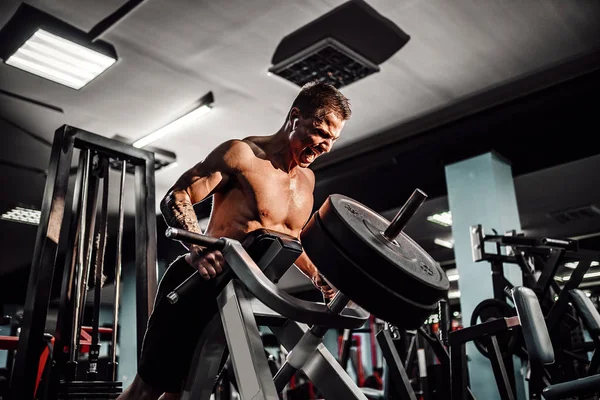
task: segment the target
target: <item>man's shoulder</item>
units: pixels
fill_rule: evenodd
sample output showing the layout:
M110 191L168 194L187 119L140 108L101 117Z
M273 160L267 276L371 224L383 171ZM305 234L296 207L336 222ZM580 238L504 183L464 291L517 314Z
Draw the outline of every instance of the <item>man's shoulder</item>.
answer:
M315 182L315 175L312 169L308 168L299 168L299 171L304 174L305 177L313 186Z
M237 169L241 169L252 160L257 158L257 153L261 150L253 143L246 139L232 139L224 142L219 146L223 161L228 165Z
M232 139L224 142L219 146L224 156L247 157L256 156L256 145L246 139Z

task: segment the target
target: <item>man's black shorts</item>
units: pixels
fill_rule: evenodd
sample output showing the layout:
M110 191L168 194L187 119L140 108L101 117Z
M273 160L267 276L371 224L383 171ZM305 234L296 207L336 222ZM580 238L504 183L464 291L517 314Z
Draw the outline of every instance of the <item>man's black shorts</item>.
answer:
M168 268L160 282L152 314L149 320L147 330L144 338L142 352L139 364L138 373L144 382L156 389L164 392L173 393L180 392L183 382L187 375L194 352L198 341L204 328L218 311L216 290L214 280L202 280L194 292L182 298L174 305L169 303L166 296L195 271L181 256L172 263Z

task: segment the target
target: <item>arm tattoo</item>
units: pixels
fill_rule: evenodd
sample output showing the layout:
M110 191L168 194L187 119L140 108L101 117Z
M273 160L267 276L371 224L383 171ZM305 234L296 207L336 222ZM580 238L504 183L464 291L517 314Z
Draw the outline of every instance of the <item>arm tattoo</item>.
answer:
M173 194L169 193L161 203L160 208L163 215L168 226L185 230L197 233L202 233L192 203L188 198L177 200Z

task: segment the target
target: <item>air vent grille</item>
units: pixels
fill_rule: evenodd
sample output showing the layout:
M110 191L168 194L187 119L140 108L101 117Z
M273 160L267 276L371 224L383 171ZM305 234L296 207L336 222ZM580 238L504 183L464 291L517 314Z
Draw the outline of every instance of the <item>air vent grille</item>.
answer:
M269 72L273 73L300 86L312 81L327 82L339 89L374 73L380 71L379 67L334 39L327 38L299 53L294 57L270 68Z
M586 206L553 212L548 214L549 217L562 224L563 224L575 221L588 220L594 218L600 217L600 208L594 205L588 205Z

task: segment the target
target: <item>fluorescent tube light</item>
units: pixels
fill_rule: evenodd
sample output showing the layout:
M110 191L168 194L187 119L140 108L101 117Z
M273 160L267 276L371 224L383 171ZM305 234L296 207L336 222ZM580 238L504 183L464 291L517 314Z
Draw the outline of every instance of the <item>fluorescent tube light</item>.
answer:
M6 212L0 216L0 219L4 220L17 222L29 224L34 225L39 225L40 215L41 217L41 211L22 207L15 207L15 208Z
M445 247L449 249L453 249L453 243L454 242L436 238L434 239L434 243L440 246Z
M441 225L445 227L448 227L452 225L452 216L450 211L449 211L441 213L432 215L427 217L427 220L434 223Z
M592 272L584 274L583 278L586 279L591 278L600 277L600 272ZM556 281L557 280L563 282L569 281L570 280L570 276L565 276L561 277L557 277Z
M80 89L105 71L116 62L116 59L105 55L48 32L39 28L6 62L7 64L74 89Z
M571 269L575 269L578 265L578 262L568 262L564 264L564 266ZM598 266L599 264L600 263L596 261L592 261L590 265L590 267Z
M456 290L457 291L449 291L448 294L448 298L451 299L455 299L460 298L460 291Z
M185 115L161 128L145 136L133 143L133 146L137 148L141 148L157 140L194 122L206 114L211 110L210 106L205 104Z
M449 281L458 281L459 279L458 269L456 268L450 268L452 269L447 269L445 272L447 277Z

